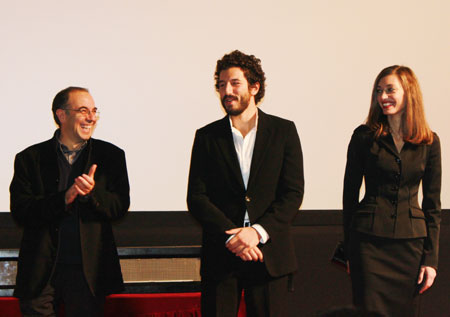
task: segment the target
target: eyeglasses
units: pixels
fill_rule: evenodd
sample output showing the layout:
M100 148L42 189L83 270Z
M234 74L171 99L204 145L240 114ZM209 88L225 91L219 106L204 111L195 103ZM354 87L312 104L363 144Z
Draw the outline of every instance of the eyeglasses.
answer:
M67 108L62 108L65 110L69 110L77 112L82 115L86 117L92 115L97 118L99 117L100 113L97 109L97 108L90 110L86 107L81 107L77 109Z
M384 92L388 95L393 94L397 91L397 89L393 87L388 87L384 89L378 87L376 90L376 93L380 95Z

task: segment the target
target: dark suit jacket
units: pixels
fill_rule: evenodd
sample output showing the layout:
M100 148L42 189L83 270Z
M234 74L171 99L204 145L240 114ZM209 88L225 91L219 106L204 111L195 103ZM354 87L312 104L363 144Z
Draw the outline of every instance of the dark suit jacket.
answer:
M405 143L399 154L390 135L374 140L374 135L368 126L362 125L355 130L349 143L344 183L343 206L345 240L348 242L348 233L352 230L376 236L396 239L425 237L425 247L422 264L437 267L441 210L440 198L441 182L441 166L440 143L438 136L434 133L434 142L430 145ZM359 203L359 193L363 177L365 182L365 196ZM423 189L422 209L418 201L418 192L421 181Z
M54 266L58 248L60 220L69 213L64 201L65 191L58 191L59 172L55 140L52 139L32 146L17 154L14 166L14 176L10 186L11 210L12 216L23 229L23 237L21 243L14 296L24 298L32 298L38 295L49 280ZM79 216L81 251L83 268L87 281L92 292L97 295L105 295L123 290L123 283L119 261L110 222L124 216L129 206L129 186L124 152L112 144L91 138L79 158L84 166L84 173L88 173L90 167L94 163L98 165L94 178L96 183L86 202L77 198L73 207L78 209Z
M273 276L281 276L295 271L297 267L291 235L291 224L297 213L303 197L304 187L302 154L299 138L294 123L265 113L259 110L258 125L247 190L245 189L235 148L228 116L199 129L196 134L192 152L187 200L189 210L203 227L203 236L201 274L219 278L233 270L240 259L226 249L225 242L228 237L224 232L230 228L242 227L246 209L252 224L258 223L268 232L270 239L265 245L261 246L267 271Z

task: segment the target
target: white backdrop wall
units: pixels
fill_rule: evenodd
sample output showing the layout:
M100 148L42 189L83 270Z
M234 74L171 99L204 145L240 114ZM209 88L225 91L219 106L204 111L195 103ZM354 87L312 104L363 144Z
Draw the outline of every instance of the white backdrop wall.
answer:
M409 65L416 73L422 86L428 121L441 138L443 163L442 207L450 208L450 169L447 164L450 146L450 1L383 0L375 1L347 0L290 1L242 0L235 1L193 0L24 1L0 1L0 82L2 154L0 158L0 211L9 211L9 186L13 172L13 161L16 153L30 145L50 138L56 128L51 113L51 102L56 92L72 84L89 88L102 114L94 137L112 142L126 151L132 202L130 210L184 210L191 148L196 129L224 115L214 89L213 75L217 59L234 49L253 54L260 58L267 77L266 97L261 106L263 111L293 120L297 126L303 147L306 185L303 209L340 209L346 151L352 132L367 116L373 80L382 68L395 64Z

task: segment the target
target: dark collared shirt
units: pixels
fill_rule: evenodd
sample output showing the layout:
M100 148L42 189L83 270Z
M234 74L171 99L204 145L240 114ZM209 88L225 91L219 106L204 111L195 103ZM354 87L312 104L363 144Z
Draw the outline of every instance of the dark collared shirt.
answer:
M59 129L55 131L54 137L56 140L60 151L64 156L67 160L70 165L72 165L77 159L88 142L86 141L77 149L73 150L69 150L69 148L60 141L60 131Z
M59 238L58 263L73 264L81 264L81 249L79 225L79 216L75 201L74 203L66 206L67 210L69 211L69 215L63 218L60 223L60 234ZM60 130L57 130L54 135L59 172L59 180L58 191L65 191L74 183L74 179L83 173L82 159L78 160L85 152L87 141L77 149L72 151L60 141Z

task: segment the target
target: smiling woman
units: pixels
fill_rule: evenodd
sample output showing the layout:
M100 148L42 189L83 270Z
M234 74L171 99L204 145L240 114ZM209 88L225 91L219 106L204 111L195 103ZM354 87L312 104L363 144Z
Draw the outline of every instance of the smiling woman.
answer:
M401 116L405 107L404 92L403 88L397 75L387 75L380 80L377 86L377 100L379 104L383 111L384 115L392 116L394 115Z
M379 313L384 316L414 316L419 295L433 285L437 267L439 235L441 215L440 193L441 185L441 163L440 142L438 136L430 130L425 120L421 93L417 79L410 68L403 66L391 66L382 70L375 80L372 96L372 101L366 125L362 125L355 130L349 145L345 175L343 201L345 246L351 276L353 292L353 301L356 306ZM365 182L365 197L359 202L359 193L363 178ZM418 194L420 182L423 188L423 200L420 208Z

